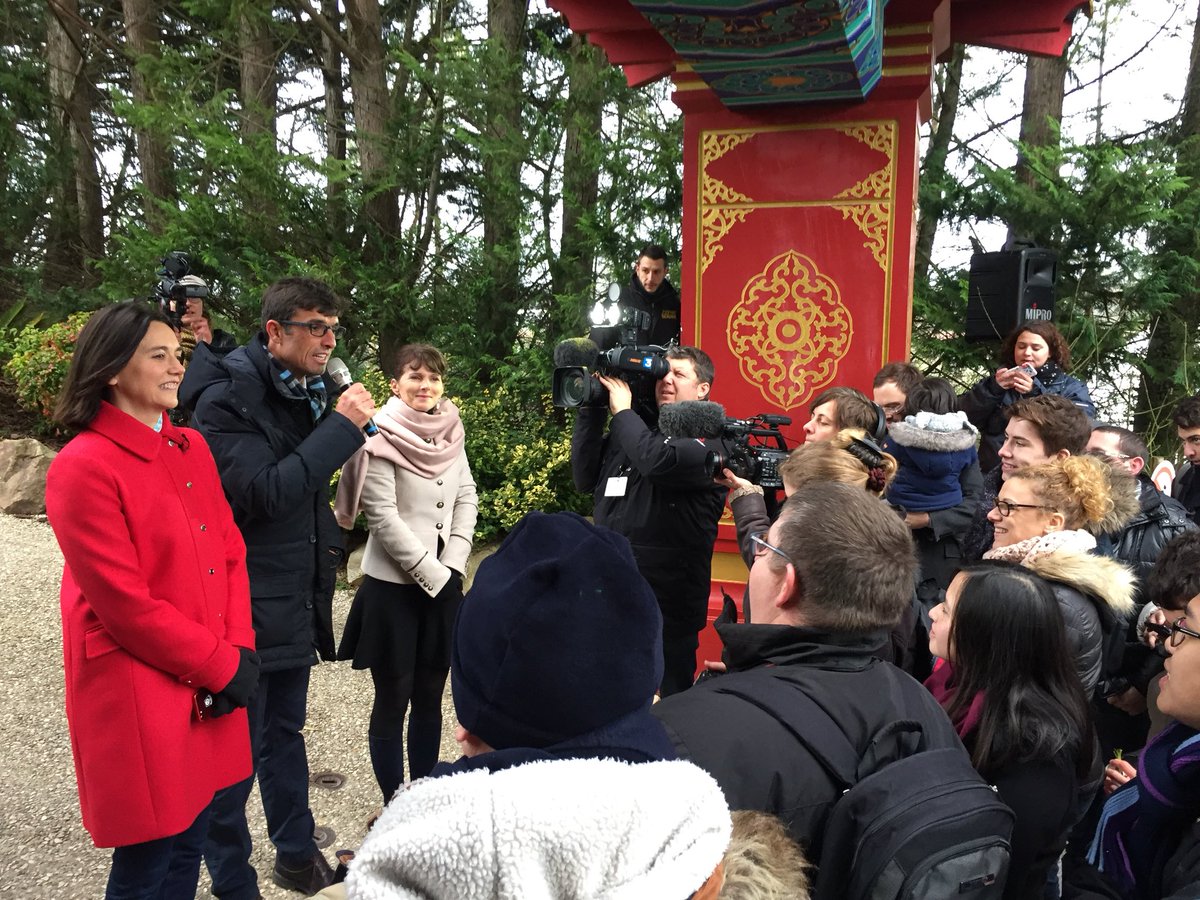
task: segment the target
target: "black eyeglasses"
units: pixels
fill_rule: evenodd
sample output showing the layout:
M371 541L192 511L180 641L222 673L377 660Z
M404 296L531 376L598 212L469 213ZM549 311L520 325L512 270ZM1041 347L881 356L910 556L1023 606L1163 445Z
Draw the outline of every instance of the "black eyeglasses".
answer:
M1185 637L1200 638L1200 633L1185 626L1186 617L1180 617L1169 626L1170 636L1168 639L1168 646L1174 649L1181 645Z
M1051 508L1043 505L1014 503L1014 502L998 499L994 503L994 507L998 510L1001 516L1006 518L1010 516L1015 509L1033 509L1046 510Z
M788 555L778 548L769 543L765 540L766 532L759 532L750 535L750 539L756 547L756 556L762 556L761 550L771 551L779 556L794 567L795 565Z
M277 320L281 325L288 326L306 327L311 335L318 338L324 337L326 333L332 331L336 339L341 339L345 335L346 327L339 325L335 325L331 326L324 322L316 320L306 322L291 320Z

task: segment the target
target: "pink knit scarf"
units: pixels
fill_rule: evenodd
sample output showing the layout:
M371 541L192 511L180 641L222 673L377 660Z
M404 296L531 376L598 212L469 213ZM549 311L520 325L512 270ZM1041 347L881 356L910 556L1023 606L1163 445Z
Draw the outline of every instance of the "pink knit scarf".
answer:
M351 528L356 517L368 466L368 457L375 456L427 479L435 478L446 470L462 453L465 433L457 407L448 399L442 399L434 412L426 413L415 410L396 397L391 397L373 419L379 430L343 467L334 506L335 517L343 528Z

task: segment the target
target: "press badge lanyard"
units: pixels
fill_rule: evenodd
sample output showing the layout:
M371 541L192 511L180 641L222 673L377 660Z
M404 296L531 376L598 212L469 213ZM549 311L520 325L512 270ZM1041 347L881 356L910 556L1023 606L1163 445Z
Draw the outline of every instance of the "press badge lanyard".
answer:
M625 496L627 490L628 474L633 468L626 464L619 469L620 474L610 477L606 480L604 494L605 497L621 497Z

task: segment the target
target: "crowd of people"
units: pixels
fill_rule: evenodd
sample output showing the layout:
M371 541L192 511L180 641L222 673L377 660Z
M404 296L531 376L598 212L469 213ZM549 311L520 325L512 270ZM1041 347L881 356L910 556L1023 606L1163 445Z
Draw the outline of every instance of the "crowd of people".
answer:
M114 848L106 898L193 897L205 863L217 898L259 898L245 805L256 777L275 854L272 881L305 896L368 898L794 898L819 897L1129 898L1200 897L1200 479L1189 466L1166 497L1147 476L1151 455L1138 434L1097 420L1086 386L1071 376L1068 345L1051 323L1021 325L1002 345L1001 367L964 394L900 361L879 371L871 397L849 386L830 387L811 401L804 442L779 465L783 499L730 468L711 472L713 362L700 348L672 345L648 403L622 379L600 374L608 404L577 411L571 448L575 486L595 496L594 519L529 511L464 588L479 504L457 408L445 395L446 360L434 346L410 343L393 355L388 402L377 410L366 388L325 377L341 332L339 298L315 279L285 277L264 292L260 331L242 347L215 343L201 309L189 309L182 332L150 304L129 300L94 313L80 334L56 416L78 433L51 465L46 509L65 559L61 593L67 712L84 824L97 846ZM375 693L365 745L384 805L341 882L314 842L303 731L310 670L320 657L370 670ZM724 653L695 672L718 521L728 503L749 578L715 623ZM644 247L624 299L656 339L678 334L679 297L665 278L665 252ZM330 606L348 529L362 513L368 528L362 579L339 642ZM1188 464L1200 463L1200 397L1179 403L1174 419ZM461 758L439 762L442 691L450 679Z

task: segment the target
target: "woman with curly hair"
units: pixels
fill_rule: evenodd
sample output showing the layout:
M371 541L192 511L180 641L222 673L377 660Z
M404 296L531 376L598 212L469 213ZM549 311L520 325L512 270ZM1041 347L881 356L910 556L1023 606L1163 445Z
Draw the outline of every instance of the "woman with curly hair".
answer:
M1089 697L1103 674L1113 672L1119 663L1126 620L1132 611L1135 579L1130 569L1108 558L1093 553L1097 542L1092 532L1112 531L1119 506L1113 497L1124 492L1113 480L1124 476L1094 457L1080 456L1014 470L1002 484L994 508L987 514L995 530L994 544L984 558L1017 562L1049 581L1061 609L1077 671Z
M1087 385L1066 373L1070 367L1070 350L1064 337L1051 322L1031 322L1020 325L1005 339L1000 350L1001 367L992 375L987 376L960 397L960 407L983 436L979 450L981 470L986 473L999 465L998 452L1004 441L1006 421L1005 410L1019 399L1044 394L1059 394L1070 400L1092 419L1096 415Z
M813 482L835 482L855 484L880 497L897 473L897 462L861 429L845 428L827 441L808 442L793 450L778 468L785 496L789 496L805 484ZM716 481L731 489L729 504L734 517L739 549L748 569L752 564L757 551L750 535L767 531L772 520L766 505L763 489L726 468Z

